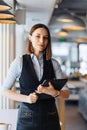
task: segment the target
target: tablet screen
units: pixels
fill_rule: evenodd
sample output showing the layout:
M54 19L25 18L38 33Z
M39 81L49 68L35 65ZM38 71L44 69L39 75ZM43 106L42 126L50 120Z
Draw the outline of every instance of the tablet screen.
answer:
M49 80L44 80L44 83L43 81L42 86L47 87L45 86L49 86L49 82L51 82L56 90L61 90L68 80L69 79L53 79Z

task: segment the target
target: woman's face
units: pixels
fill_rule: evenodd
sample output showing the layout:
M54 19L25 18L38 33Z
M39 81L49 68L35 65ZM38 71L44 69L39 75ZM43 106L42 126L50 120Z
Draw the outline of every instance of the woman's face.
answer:
M48 43L48 34L46 29L42 28L39 28L35 30L32 34L33 35L30 35L29 39L32 43L32 46L34 50L34 53L39 53L43 51L46 47Z

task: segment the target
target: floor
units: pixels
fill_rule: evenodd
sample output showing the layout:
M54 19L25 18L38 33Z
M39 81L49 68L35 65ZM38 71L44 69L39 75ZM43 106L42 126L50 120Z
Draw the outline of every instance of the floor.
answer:
M66 130L87 130L87 121L84 119L83 118L79 111L78 106L78 102L76 101L66 101Z

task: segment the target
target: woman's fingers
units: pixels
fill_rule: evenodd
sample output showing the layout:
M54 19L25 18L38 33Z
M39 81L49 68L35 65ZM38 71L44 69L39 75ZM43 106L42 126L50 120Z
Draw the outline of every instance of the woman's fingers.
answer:
M56 91L51 83L49 81L49 86L46 87L45 85L45 87L41 85L39 85L36 91L36 93L40 93L39 94L43 93L53 96L55 95Z
M33 93L29 94L28 99L29 103L35 103L38 99L38 97L34 91Z

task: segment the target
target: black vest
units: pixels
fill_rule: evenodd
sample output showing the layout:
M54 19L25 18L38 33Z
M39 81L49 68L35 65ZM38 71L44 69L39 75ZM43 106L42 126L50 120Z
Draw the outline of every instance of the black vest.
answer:
M45 79L51 79L55 78L55 76L53 68L52 61L50 60L47 61L44 55L43 58L43 75L40 81L38 79L36 73L34 69L33 63L31 59L30 55L23 55L23 63L22 72L19 80L20 86L20 93L26 95L28 95L36 90L38 85L42 83ZM39 96L39 100L43 99L46 100L44 99L48 100L47 99L55 101L54 100L54 98L52 96L44 94L40 94Z

